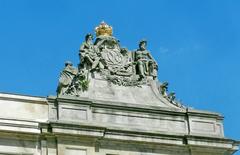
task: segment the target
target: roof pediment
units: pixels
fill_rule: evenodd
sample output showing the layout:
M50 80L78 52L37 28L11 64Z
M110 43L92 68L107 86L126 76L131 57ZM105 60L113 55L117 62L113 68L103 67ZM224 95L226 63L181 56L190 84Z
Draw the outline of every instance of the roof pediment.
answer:
M147 40L139 40L138 49L133 51L121 46L119 40L112 36L112 31L110 31L111 26L103 26L108 24L102 22L98 29L97 37L94 41L93 35L89 33L85 36L85 40L80 47L79 52L80 62L78 67L74 67L71 62L67 61L63 70L60 75L58 88L57 90L58 96L64 97L65 96L86 97L92 100L97 100L129 103L134 104L156 106L174 108L185 108L180 103L175 100L175 93L168 93L167 90L168 85L166 82L162 83L159 82L157 77L158 71L158 65L147 48Z

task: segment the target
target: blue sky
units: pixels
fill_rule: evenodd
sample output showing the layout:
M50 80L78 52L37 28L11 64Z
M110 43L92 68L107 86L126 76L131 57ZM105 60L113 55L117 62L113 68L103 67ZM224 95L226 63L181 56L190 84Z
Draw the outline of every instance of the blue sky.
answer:
M214 111L221 113L225 116L225 136L240 140L240 123L239 125L240 107L239 101L240 75L239 67L240 49L240 1L234 0L153 0L86 1L72 0L67 1L59 0L46 1L18 0L0 0L0 50L1 54L0 61L1 70L0 83L0 92L16 93L39 96L46 96L50 94L55 94L59 73L63 67L65 60L70 60L76 65L79 63L78 52L79 47L86 33L94 33L94 28L103 20L114 27L114 36L120 40L122 45L127 47L131 50L136 49L138 41L144 38L148 40L148 48L159 64L159 77L160 81L168 81L170 91L176 92L177 96L185 105L199 109Z

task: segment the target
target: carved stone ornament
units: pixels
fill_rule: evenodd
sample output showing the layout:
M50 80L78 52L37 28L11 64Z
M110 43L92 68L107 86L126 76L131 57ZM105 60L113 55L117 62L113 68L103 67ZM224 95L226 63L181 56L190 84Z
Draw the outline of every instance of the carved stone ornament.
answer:
M139 49L135 51L130 51L126 48L121 46L119 42L116 38L112 36L112 27L108 25L103 21L100 25L95 28L96 35L97 37L93 44L93 35L88 33L85 37L85 42L82 43L79 51L80 63L78 67L78 70L73 73L68 71L68 66L63 70L60 76L59 84L57 92L59 94L69 94L76 95L78 91L83 91L87 90L87 86L90 80L86 80L90 74L99 74L103 79L107 80L113 84L123 86L140 86L148 83L149 80L155 80L157 76L157 63L153 58L150 53L146 48L146 41L140 41L139 45ZM84 73L86 77L84 79L81 75ZM67 81L65 85L63 81Z
M78 96L82 94L87 91L91 83L91 79L101 79L113 85L125 87L140 87L148 85L153 81L158 82L157 76L158 68L157 62L154 59L151 54L147 49L147 40L141 40L138 45L138 50L131 51L126 48L121 46L119 40L112 36L112 27L105 23L106 22L101 22L101 24L95 28L96 38L94 39L92 34L88 33L85 37L85 40L80 47L79 54L80 62L77 68L73 67L71 62L66 62L65 67L61 73L60 76L57 92L58 95L67 95ZM171 103L175 103L175 94L167 94L168 85L165 81L158 89L160 95Z

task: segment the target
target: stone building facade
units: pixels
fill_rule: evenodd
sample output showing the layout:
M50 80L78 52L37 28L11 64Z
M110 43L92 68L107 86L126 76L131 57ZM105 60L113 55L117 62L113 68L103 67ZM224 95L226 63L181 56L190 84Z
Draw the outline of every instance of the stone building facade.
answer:
M130 51L126 48L122 48L118 40L112 36L112 27L102 22L96 29L96 41L92 43L93 38L91 34L86 35L85 41L82 45L79 52L80 60L80 64L75 68L70 62L66 62L64 70L61 73L57 90L57 96L39 97L0 93L0 139L0 154L3 155L230 155L237 151L240 142L224 137L223 116L217 113L192 109L186 107L175 99L175 94L167 92L167 82L158 82L157 73L158 67L156 62L146 47L147 42L144 40L139 43L139 49L135 51Z

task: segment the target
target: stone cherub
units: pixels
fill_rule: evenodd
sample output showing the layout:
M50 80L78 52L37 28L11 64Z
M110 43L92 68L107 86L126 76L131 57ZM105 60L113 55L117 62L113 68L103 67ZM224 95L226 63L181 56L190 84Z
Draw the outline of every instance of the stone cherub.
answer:
M57 89L57 95L64 95L65 93L71 85L72 83L73 78L77 75L78 71L77 68L73 67L73 65L70 61L66 61L65 63L65 67L61 73L60 74L59 83Z
M98 49L94 46L92 42L93 40L93 35L91 34L87 34L85 37L85 41L81 46L79 52L81 64L82 65L81 68L89 69L92 70L96 68L98 66L102 67L100 60L100 54Z
M172 92L168 94L167 98L170 102L178 107L182 108L186 108L186 107L182 105L180 101L176 100L176 93L174 92Z
M168 95L168 100L172 103L175 101L176 97L176 96L175 92L170 92Z
M135 58L137 73L140 77L141 79L145 77L146 76L152 76L154 80L157 76L157 64L156 62L150 53L146 48L147 44L147 41L145 40L143 40L139 42L139 48L135 53Z
M185 108L181 103L180 101L176 100L176 93L174 92L170 92L168 95L168 84L169 86L168 82L163 82L163 83L159 85L158 89L161 95L165 98L170 102L175 105L182 108Z
M67 89L66 93L70 95L74 95L78 96L81 92L83 92L87 90L89 85L88 74L87 70L83 69L79 70L77 74L72 80L71 86L70 84L68 91Z
M160 84L159 89L159 91L163 97L167 98L168 96L167 92L168 90L168 82L162 82L164 83Z

